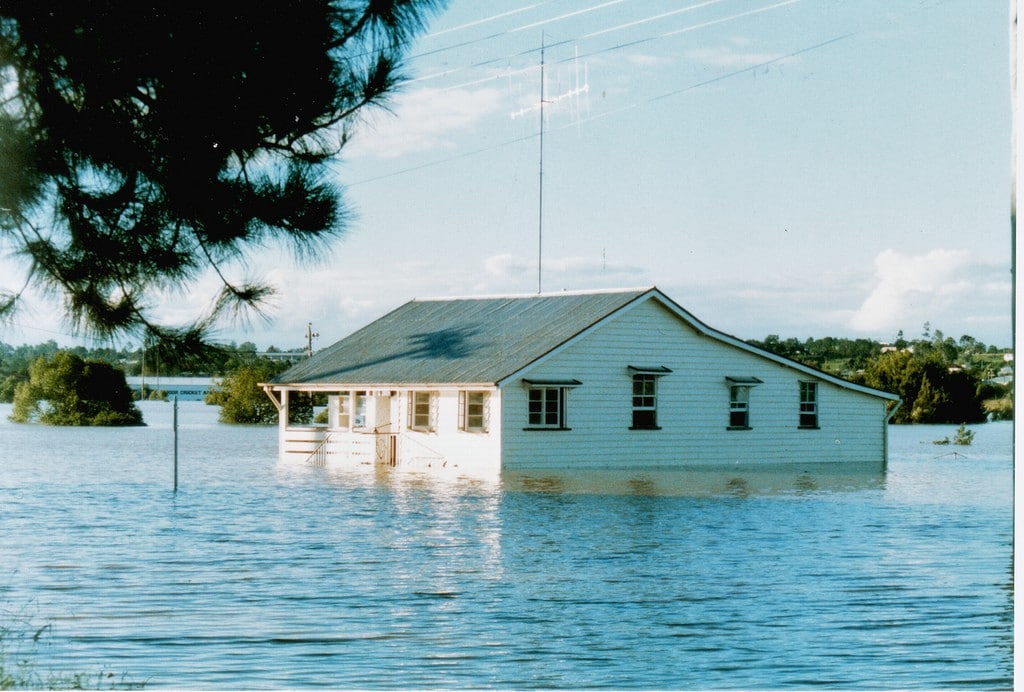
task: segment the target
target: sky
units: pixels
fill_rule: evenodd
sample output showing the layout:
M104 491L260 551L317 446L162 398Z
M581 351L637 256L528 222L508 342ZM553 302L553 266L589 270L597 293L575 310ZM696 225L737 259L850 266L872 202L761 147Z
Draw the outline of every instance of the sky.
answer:
M268 277L280 290L270 321L220 326L216 339L282 348L303 347L308 323L322 349L412 298L656 286L703 322L741 338L834 336L888 341L921 336L926 325L956 339L967 334L990 345L1011 346L1011 117L1008 3L1003 0L488 0L453 0L409 50L403 83L386 111L376 111L361 121L333 169L355 214L346 235L315 264L299 263L268 247L233 272ZM35 298L30 309L0 331L0 341L76 343L55 306ZM190 294L170 297L157 313L165 319L184 321L205 309L217 286L210 276ZM0 258L0 276L11 267L9 258Z

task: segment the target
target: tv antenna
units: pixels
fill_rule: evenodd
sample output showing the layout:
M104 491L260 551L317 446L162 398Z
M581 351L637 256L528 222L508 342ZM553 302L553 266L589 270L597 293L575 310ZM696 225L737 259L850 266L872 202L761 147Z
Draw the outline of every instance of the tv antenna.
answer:
M585 68L584 77L584 82L581 86L579 80L578 49L576 59L575 87L549 100L545 98L545 50L544 35L542 31L540 57L540 99L536 105L524 108L511 114L512 119L524 116L535 110L539 110L540 119L539 138L538 208L538 243L537 266L537 294L543 293L542 270L543 242L544 143L545 123L545 104L555 104L564 100L576 97L589 91L589 85ZM575 110L578 116L578 108Z

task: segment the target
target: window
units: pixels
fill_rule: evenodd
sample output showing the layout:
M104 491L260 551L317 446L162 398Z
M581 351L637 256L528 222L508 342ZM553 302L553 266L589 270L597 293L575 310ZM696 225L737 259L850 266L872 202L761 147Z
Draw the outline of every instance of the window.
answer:
M799 427L804 428L818 428L817 382L799 382L799 388L800 399L799 410Z
M745 430L750 429L750 390L764 381L754 377L748 377L726 376L726 382L729 387L729 421L728 430Z
M544 430L569 430L567 423L567 406L568 390L583 383L575 379L559 380L529 380L525 379L521 381L528 390L527 429Z
M547 387L545 388L530 388L529 393L528 422L530 427L549 428L565 428L565 411L566 389L561 387Z
M409 404L410 408L409 419L409 427L414 430L421 431L430 431L434 430L434 396L432 392L420 391L415 391L410 393Z
M749 428L749 386L738 385L730 386L730 412L729 427L733 429L745 429Z
M637 374L632 376L632 429L658 429L657 422L657 376L650 374Z
M632 379L632 424L630 429L640 429L655 430L660 429L657 423L657 399L658 379L672 372L672 370L662 365L654 366L645 366L629 365L627 369Z
M459 429L468 432L475 432L486 433L488 429L488 412L487 407L489 393L481 391L459 391Z
M365 391L355 391L353 397L353 412L354 410L353 425L354 428L365 428L367 424L367 397Z
M351 425L351 418L352 404L349 392L340 392L338 398L338 427L342 429L349 429Z

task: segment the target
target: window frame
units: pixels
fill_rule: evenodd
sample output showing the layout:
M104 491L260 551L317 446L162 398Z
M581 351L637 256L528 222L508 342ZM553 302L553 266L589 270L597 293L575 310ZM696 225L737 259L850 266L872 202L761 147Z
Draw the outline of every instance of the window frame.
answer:
M819 406L819 399L818 395L819 391L818 382L810 381L799 381L799 395L798 428L803 429L820 429Z
M436 428L436 403L437 393L429 390L410 390L408 400L408 429L417 432L434 432ZM425 403L417 400L423 397L427 398L425 402L426 411L418 410ZM426 415L425 425L421 418Z
M522 383L527 390L526 404L526 426L522 429L532 431L567 431L572 429L568 426L568 408L569 390L582 385L580 381L575 379L563 380L549 380L523 379ZM540 415L545 419L550 411L546 406L551 400L546 392L557 390L554 400L557 422L548 424L544 419L538 422L533 421L534 414ZM541 405L538 411L533 411L535 400L539 396ZM535 395L534 391L541 391L541 394Z
M633 372L631 379L632 390L631 405L632 423L629 430L661 430L657 420L658 384L659 375L651 372ZM649 416L649 421L638 420L638 415L641 419ZM641 385L639 393L638 385Z
M352 392L352 416L351 421L352 425L351 430L364 430L368 428L367 422L369 394L368 390L358 390Z
M351 430L352 426L353 412L352 392L348 391L338 392L338 401L336 425L338 429L345 430Z
M490 392L483 390L459 390L459 430L463 432L481 434L487 434L489 430L489 412ZM479 414L471 413L471 407L480 406ZM479 403L475 403L471 400L477 396L481 397ZM479 415L479 425L474 424L474 419Z
M664 365L628 365L626 370L630 375L630 384L632 391L630 402L631 407L630 412L630 430L659 430L663 428L657 424L657 416L658 380L673 371ZM644 391L637 392L637 386L639 382L650 383L650 392ZM650 416L650 422L637 422L637 415ZM643 400L650 399L649 403Z
M729 430L747 430L751 429L750 422L750 387L745 385L731 385L729 399Z
M752 430L750 415L751 390L764 381L756 377L727 376L725 380L729 390L729 423L726 430ZM742 420L736 417L742 415Z
M528 391L527 421L528 429L541 430L563 430L568 429L566 425L567 387L551 386L549 387L531 387ZM554 419L551 423L548 421L553 415Z

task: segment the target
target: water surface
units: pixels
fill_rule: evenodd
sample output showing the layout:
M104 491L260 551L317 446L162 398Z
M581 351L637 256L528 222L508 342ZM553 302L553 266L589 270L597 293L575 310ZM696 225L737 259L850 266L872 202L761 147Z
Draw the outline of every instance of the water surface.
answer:
M147 428L61 429L13 425L0 405L0 610L53 628L35 654L45 670L124 673L151 688L262 688L324 686L350 688L1008 688L1012 686L1012 425L981 424L971 447L935 446L930 441L954 434L955 426L893 427L888 471L883 474L791 469L783 473L655 473L510 475L493 482L376 470L342 471L277 466L275 428L217 425L215 409L193 402L180 403L180 491L172 493L171 405L144 403Z

